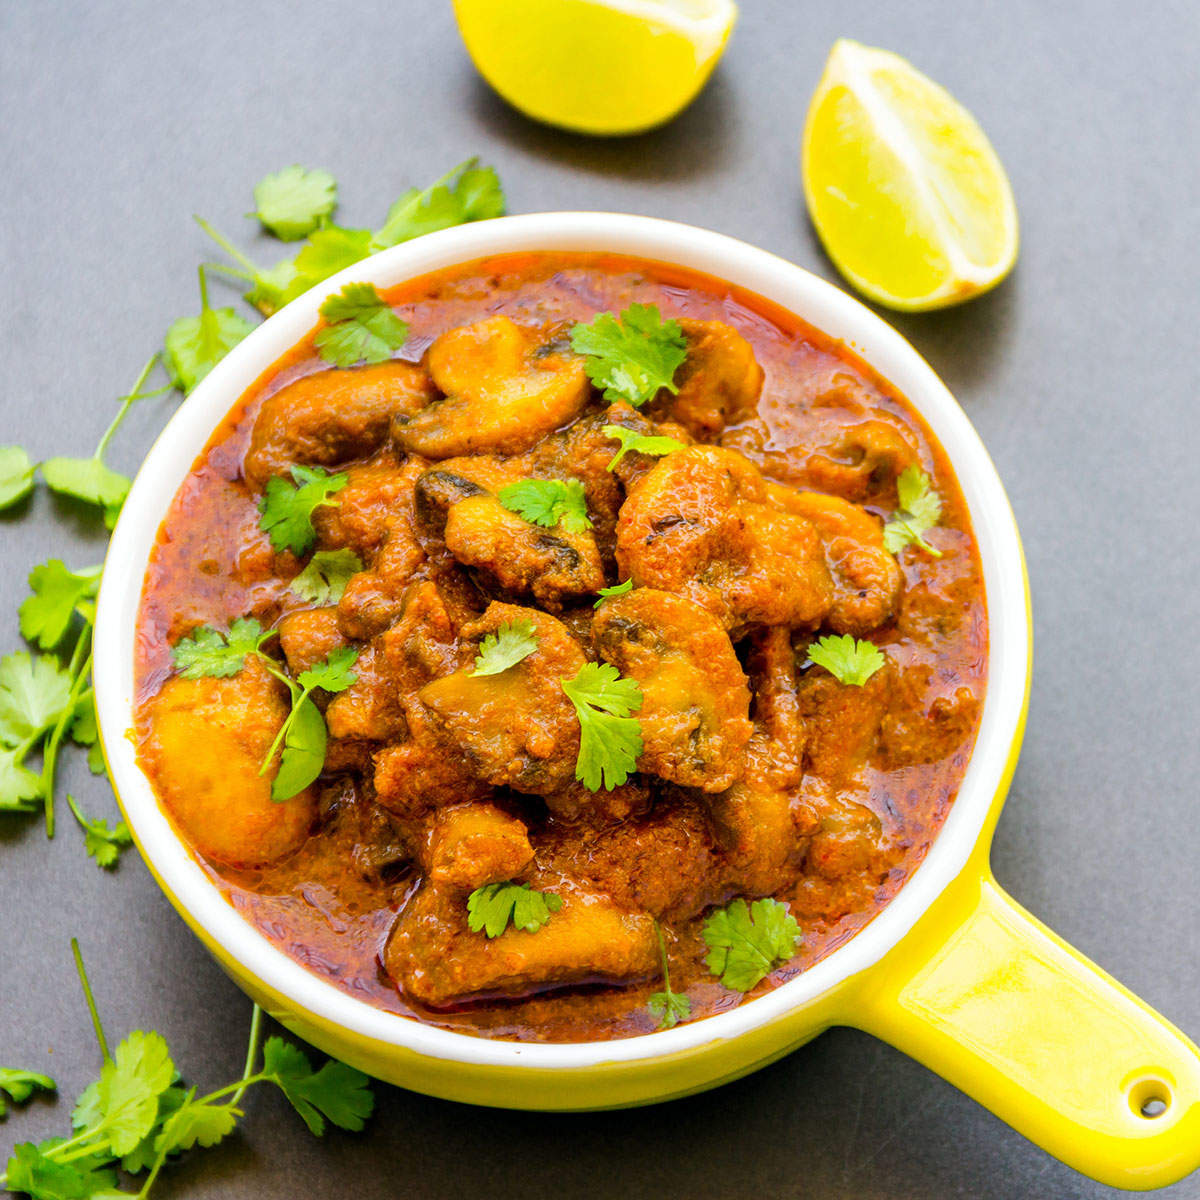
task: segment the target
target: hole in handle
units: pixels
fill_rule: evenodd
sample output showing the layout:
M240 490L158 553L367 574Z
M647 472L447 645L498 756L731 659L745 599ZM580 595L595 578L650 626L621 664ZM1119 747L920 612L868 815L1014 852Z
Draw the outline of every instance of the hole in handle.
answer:
M1133 1083L1128 1092L1129 1104L1135 1115L1147 1120L1160 1118L1167 1113L1171 1105L1171 1092L1169 1086L1158 1078L1142 1078Z

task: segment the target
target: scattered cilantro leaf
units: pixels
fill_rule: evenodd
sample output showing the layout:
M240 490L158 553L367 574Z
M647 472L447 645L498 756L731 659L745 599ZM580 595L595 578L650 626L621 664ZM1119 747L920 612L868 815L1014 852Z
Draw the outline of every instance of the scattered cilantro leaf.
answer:
M776 966L792 957L803 935L785 903L769 898L756 900L750 905L740 897L724 908L713 911L705 920L702 932L709 951L705 961L712 974L719 977L723 986L743 992L749 991Z
M374 1102L367 1075L332 1058L314 1073L306 1055L295 1046L277 1037L267 1039L264 1049L263 1073L280 1088L314 1135L323 1136L327 1120L343 1130L360 1131L373 1110Z
M111 829L103 818L89 819L82 813L73 797L68 793L67 802L78 823L85 833L85 850L101 868L110 869L116 866L122 850L132 844L132 835L125 821L120 821Z
M24 650L0 658L0 741L9 746L18 746L37 736L55 724L70 701L72 676L54 657L43 655L34 657Z
M330 174L320 169L306 169L298 165L292 165L263 178L254 188L255 216L266 229L282 241L294 241L307 236L332 216L337 204L337 183Z
M254 271L250 278L253 285L243 298L266 316L272 315L286 304L308 289L311 285L297 267L293 259L284 259L272 267Z
M497 496L502 506L534 524L552 529L561 522L565 531L572 533L580 533L592 528L592 523L588 515L586 496L583 485L578 479L523 479L508 485L501 489Z
M605 599L611 598L629 593L634 587L632 579L628 579L613 586L599 589L597 594L599 598L595 602L593 606L597 610Z
M474 221L501 216L505 210L505 197L495 170L487 166L479 166L475 157L454 168L425 190L410 189L393 204L384 223L373 237L375 249L386 248L427 233Z
M312 514L319 507L338 503L331 497L349 482L346 473L331 475L320 467L309 467L296 464L291 467L294 485L279 476L271 477L259 505L261 529L267 533L273 548L278 552L289 550L297 556L305 554L315 541L316 533L312 523Z
M23 754L15 750L0 750L0 812L28 813L36 811L38 803L45 793L42 778L23 765Z
M328 736L324 716L307 695L295 702L287 720L279 766L271 787L271 799L276 802L284 802L293 798L306 788L319 776L325 761Z
M102 508L119 508L133 483L128 476L112 470L96 458L53 457L41 463L41 472L48 486L56 492Z
M164 362L172 384L186 395L192 391L226 354L252 331L253 326L230 307L214 309L209 304L205 267L199 267L201 309L199 316L180 318L169 327L164 339Z
M408 336L408 326L383 299L372 283L348 283L341 292L326 299L320 307L320 313L330 324L316 335L314 342L322 359L336 366L349 367L361 363L380 363L391 357L392 353L402 347Z
M655 929L659 950L664 989L652 994L648 1001L648 1009L658 1020L660 1029L670 1029L680 1022L689 1019L691 1015L691 1003L687 996L673 991L670 980L668 955L664 936L660 924L655 920Z
M294 260L298 280L303 282L305 291L347 267L362 260L374 251L371 231L366 229L352 229L330 224L313 232Z
M886 663L885 655L875 644L867 640L859 640L849 635L827 635L817 639L808 649L808 659L827 670L844 685L863 686Z
M488 676L502 673L537 651L539 640L530 620L521 620L514 622L503 622L496 632L488 634L481 642L475 660L471 676Z
M34 1200L104 1200L123 1194L116 1191L116 1175L112 1170L101 1166L91 1157L68 1163L56 1161L48 1155L60 1144L56 1138L36 1146L28 1142L16 1144L7 1164L5 1186L11 1192L24 1192Z
M334 693L341 692L356 682L357 677L352 669L358 657L359 652L357 648L352 646L343 646L332 651L325 660L314 665L300 674L297 681L305 693L319 688Z
M216 1103L195 1099L196 1088L192 1088L184 1097L181 1103L164 1118L160 1108L160 1124L152 1144L154 1153L160 1156L183 1151L197 1145L208 1148L217 1144L232 1132L242 1114L240 1109L228 1103ZM127 1170L138 1170L124 1158L121 1165ZM145 1166L152 1166L153 1158Z
M922 536L937 524L941 517L942 503L940 496L933 488L929 476L914 465L906 468L899 476L897 482L899 509L884 526L883 537L885 547L891 554L897 554L907 545L914 545L935 557L939 558L943 555Z
M27 579L33 594L22 603L19 610L20 630L23 636L44 650L53 649L61 641L67 630L72 616L80 603L97 595L102 567L82 568L78 573L67 569L61 560L53 559L34 568Z
M201 626L185 637L180 639L172 649L172 657L176 669L185 679L196 679L204 677L227 678L238 674L243 668L248 654L257 652L271 635L271 631L264 631L258 621L251 618L239 618L232 623L227 634L222 634L211 626Z
M657 457L663 456L685 448L684 443L669 437L657 435L644 435L618 425L610 424L602 428L603 434L620 442L620 448L608 464L607 470L613 471L624 456L631 451Z
M0 1117L6 1113L6 1104L3 1093L6 1093L13 1103L23 1103L37 1090L53 1092L57 1090L57 1085L53 1079L43 1074L19 1069L0 1067Z
M301 598L316 605L338 604L351 577L364 569L363 564L354 550L344 549L316 552L302 571L290 581L290 589Z
M175 1070L166 1041L156 1032L135 1030L119 1043L112 1057L102 1068L95 1092L96 1123L85 1128L103 1128L114 1155L120 1156L129 1152L151 1131L157 1119L159 1096L174 1082Z
M29 494L34 485L34 467L26 451L21 447L13 445L0 446L0 511L15 504Z
M561 680L561 686L575 708L580 725L580 742L575 775L590 791L598 791L602 785L610 791L626 781L643 749L643 742L639 722L631 714L642 708L643 693L635 680L622 678L612 664L588 662L584 665L572 680Z
M511 923L515 929L530 933L537 933L563 905L562 898L557 893L534 891L530 885L511 882L498 882L484 885L474 890L468 898L468 925L472 932L484 932L489 939L499 937Z
M575 352L586 357L585 368L593 384L604 389L604 398L611 402L624 400L637 407L649 400L662 388L676 392L673 376L686 357L687 345L681 326L673 319L663 320L657 306L634 303L627 307L617 319L610 313L600 313L589 323L578 323L570 330L571 345Z

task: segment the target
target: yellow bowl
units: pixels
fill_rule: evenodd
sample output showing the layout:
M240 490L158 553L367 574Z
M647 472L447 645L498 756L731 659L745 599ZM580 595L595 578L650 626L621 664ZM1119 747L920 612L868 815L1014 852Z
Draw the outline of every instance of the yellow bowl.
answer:
M502 1108L585 1110L650 1103L703 1090L762 1067L835 1024L867 1029L926 1063L1043 1147L1082 1172L1119 1187L1148 1188L1172 1183L1200 1164L1200 1051L1172 1026L1038 923L997 886L988 867L991 836L1017 759L1027 704L1032 644L1027 581L1016 525L995 468L965 415L935 373L899 334L850 296L792 264L733 239L689 226L618 213L552 213L497 219L431 234L364 260L294 301L236 347L189 397L159 438L139 472L110 545L96 625L95 678L102 742L124 812L147 864L176 908L236 982L288 1028L325 1051L380 1078L429 1095ZM988 685L978 739L957 800L925 860L882 913L837 951L776 990L722 1014L643 1037L588 1044L521 1044L452 1033L377 1009L321 980L276 948L229 905L174 832L136 760L132 743L136 620L145 571L166 508L214 429L250 384L317 324L319 304L353 278L385 288L444 267L493 254L533 250L606 251L670 262L723 278L773 301L845 343L898 388L928 422L952 460L969 507L982 559L990 622Z

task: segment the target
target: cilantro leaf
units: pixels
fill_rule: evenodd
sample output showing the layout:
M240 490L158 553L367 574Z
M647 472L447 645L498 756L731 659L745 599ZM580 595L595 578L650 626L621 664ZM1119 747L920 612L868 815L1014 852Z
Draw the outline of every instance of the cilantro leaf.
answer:
M353 229L330 225L318 229L310 235L305 245L296 256L294 264L298 277L305 285L301 290L306 290L371 254L377 248L373 245L371 230Z
M306 567L290 581L290 589L301 598L316 605L338 604L351 577L364 569L363 564L355 552L344 548L330 551L319 551L313 555Z
M685 448L684 443L670 437L655 435L644 435L618 425L608 424L601 429L603 434L620 442L620 448L609 463L606 470L613 471L624 456L631 451L655 457L663 456Z
M605 599L611 598L629 593L634 587L632 579L628 579L613 586L599 589L597 594L599 598L595 602L593 606L597 610Z
M158 1115L160 1095L171 1086L176 1073L167 1044L160 1034L135 1030L118 1045L112 1058L103 1065L93 1096L94 1120L89 1120L84 1128L98 1128L102 1124L114 1155L119 1157L133 1150L155 1125ZM76 1111L84 1110L85 1102L82 1096Z
M0 755L0 812L26 813L36 811L38 802L43 796L44 790L41 776L31 771L23 765L23 755L16 750L1 750Z
M929 476L914 465L906 468L899 476L897 482L899 509L885 525L883 532L884 547L892 554L898 554L906 545L913 544L938 559L943 555L922 536L937 524L942 514L942 502L938 493L933 489Z
M214 309L209 305L205 267L199 269L201 308L200 316L180 318L170 326L164 339L164 362L172 384L186 394L190 393L218 362L252 330L253 326L230 307Z
M604 398L609 401L625 400L636 407L651 399L662 387L676 393L673 375L686 358L687 344L681 326L674 319L662 320L657 306L634 303L626 308L618 319L610 313L599 313L589 324L578 323L570 330L571 345L576 353L586 356L585 369L593 384L604 389Z
M285 726L279 769L272 783L271 797L274 802L284 802L293 798L306 788L319 776L324 764L327 748L327 728L324 716L307 695L296 702Z
M105 509L119 509L132 485L131 478L109 468L97 458L54 457L41 463L41 472L47 484L53 491Z
M800 928L785 903L769 898L757 900L751 905L739 897L725 908L713 911L705 921L702 932L709 951L705 961L712 974L719 977L723 986L743 992L749 991L777 965L791 958L802 939Z
M247 655L258 651L263 643L271 636L271 631L264 632L259 622L251 618L240 618L232 623L227 634L222 634L211 626L201 626L179 641L172 649L172 657L176 669L182 677L193 680L204 677L225 678L235 676L243 669Z
M255 216L266 229L282 241L294 241L306 236L331 217L337 205L337 183L329 173L318 169L308 170L298 165L293 165L263 178L254 188Z
M808 649L808 659L817 665L823 667L844 684L862 687L886 662L885 655L874 643L866 640L858 640L850 635L827 635L817 639Z
M357 648L352 646L343 646L330 652L326 659L307 669L298 676L298 683L306 692L318 688L335 693L343 691L357 681L357 676L351 669L357 660L359 652Z
M14 1103L24 1103L36 1090L57 1091L57 1086L54 1080L46 1075L19 1069L0 1067L0 1093L6 1093ZM0 1094L0 1117L6 1112L6 1104L3 1094Z
M531 621L522 620L514 622L503 622L495 633L489 634L481 641L471 676L488 676L504 672L536 651L539 641Z
M294 259L283 259L271 268L255 269L251 275L252 287L242 298L258 309L265 316L270 316L310 287L312 283L297 269Z
M561 686L575 708L580 725L580 742L575 775L590 791L598 791L602 785L610 791L626 781L643 749L643 743L639 721L630 715L642 708L643 693L635 680L622 678L610 663L589 663L584 665L572 680L561 680Z
M468 898L468 925L472 932L484 932L489 939L499 937L511 923L515 929L530 933L537 933L563 905L562 899L557 893L534 891L530 885L511 882L498 882L484 885L474 890Z
M327 1119L340 1129L360 1131L375 1107L367 1075L336 1060L330 1060L314 1073L309 1060L298 1048L278 1037L270 1037L265 1044L263 1069L280 1088L314 1134L320 1137L324 1133Z
M26 451L21 447L13 445L0 446L0 510L10 507L28 495L34 485L34 467Z
M502 506L532 523L549 529L561 523L565 531L572 533L580 533L592 528L592 523L588 515L586 496L583 485L578 479L524 479L505 486L497 495Z
M349 482L346 474L329 475L322 467L291 466L295 486L279 476L271 477L259 505L260 528L268 534L273 549L280 553L286 549L298 556L306 553L315 541L316 533L312 523L312 513L319 507L338 503L330 497Z
M67 569L61 560L53 559L34 568L27 579L33 594L22 603L19 610L20 630L25 639L36 643L44 650L53 649L65 635L72 616L81 602L97 595L102 567L96 566L74 572Z
M93 774L102 775L106 774L106 768L101 747L98 740L99 734L94 698L86 697L77 709L69 731L72 738L78 745L89 747L87 759L89 768Z
M314 342L322 359L340 367L349 367L361 362L369 364L383 362L402 347L408 336L408 326L382 298L372 283L348 283L341 292L326 299L320 308L320 313L331 324L316 335Z
M116 866L121 851L132 843L132 835L125 821L120 821L111 830L104 819L89 819L82 813L73 797L68 793L67 802L78 823L85 833L85 847L87 854L93 858L100 867L110 869Z
M505 210L505 198L495 169L478 165L478 159L473 158L461 164L424 190L410 189L393 204L382 227L373 235L375 249L386 248L427 233L469 222L501 216Z
M230 1104L219 1104L195 1099L196 1088L192 1088L170 1112L165 1114L160 1110L160 1124L153 1141L153 1150L156 1156L180 1152L198 1144L207 1148L217 1144L232 1132L242 1111ZM127 1170L139 1169L129 1164L128 1159L122 1159L122 1166ZM177 1087L168 1091L182 1091Z
M0 741L9 746L19 746L54 725L71 699L72 675L52 657L45 655L34 657L22 650L0 659Z
M655 930L658 943L664 988L650 996L647 1005L652 1015L656 1016L660 1029L670 1029L681 1021L689 1020L691 1013L691 1001L686 995L675 992L671 987L668 958L665 940L661 926L655 921Z
M112 1170L98 1165L97 1159L90 1157L70 1163L58 1162L48 1156L48 1152L60 1143L56 1138L36 1146L28 1142L16 1144L7 1164L5 1186L11 1192L24 1192L35 1200L85 1200L116 1195L116 1175Z

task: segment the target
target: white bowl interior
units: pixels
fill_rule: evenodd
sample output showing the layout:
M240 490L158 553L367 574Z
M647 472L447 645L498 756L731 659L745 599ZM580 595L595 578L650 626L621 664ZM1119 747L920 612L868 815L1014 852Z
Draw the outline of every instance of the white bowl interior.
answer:
M99 602L95 642L96 695L103 743L125 813L161 880L197 923L236 960L298 1008L363 1035L434 1057L475 1064L570 1069L602 1063L644 1060L736 1036L803 1005L877 962L909 929L964 864L982 831L1009 753L1024 701L1029 637L1022 558L1014 519L994 466L965 414L929 366L898 333L846 293L785 260L728 237L686 225L620 213L548 213L497 219L424 236L348 268L287 306L234 349L182 404L149 453L134 483L110 545ZM921 865L884 910L843 946L793 980L728 1012L646 1036L599 1043L519 1044L449 1032L389 1013L349 996L286 956L233 909L180 841L161 809L126 735L133 723L135 628L145 573L159 527L174 496L212 432L247 388L318 323L320 303L350 280L370 280L383 289L443 267L495 254L533 250L614 252L677 264L723 279L773 301L851 348L900 391L925 418L955 467L972 519L983 566L989 613L988 683L977 744L951 812Z

